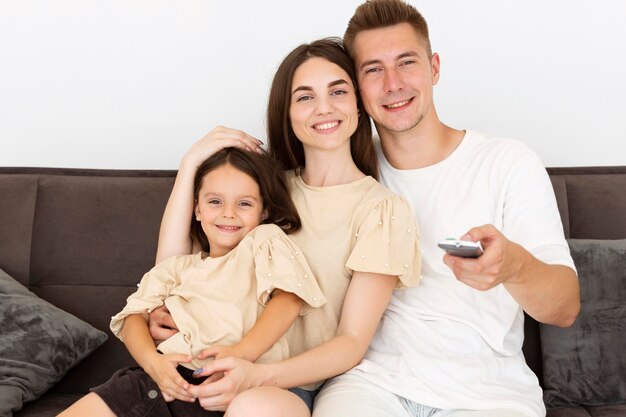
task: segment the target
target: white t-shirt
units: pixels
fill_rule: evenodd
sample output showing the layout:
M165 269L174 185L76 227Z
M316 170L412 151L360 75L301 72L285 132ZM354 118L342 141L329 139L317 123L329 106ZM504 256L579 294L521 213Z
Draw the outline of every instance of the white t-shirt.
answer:
M433 407L448 409L484 409L505 408L518 410L532 416L545 416L542 392L535 375L526 365L521 348L524 334L522 310L502 284L484 293L457 281L442 259L444 252L436 246L439 240L460 237L473 227L492 223L509 239L523 246L537 258L547 263L574 267L564 235L552 187L545 169L538 156L521 143L513 140L489 138L468 130L460 145L448 158L432 166L413 170L397 170L390 166L377 143L381 167L381 181L392 190L402 195L412 205L421 231L422 265L421 286L395 292L364 360L352 371L412 401Z

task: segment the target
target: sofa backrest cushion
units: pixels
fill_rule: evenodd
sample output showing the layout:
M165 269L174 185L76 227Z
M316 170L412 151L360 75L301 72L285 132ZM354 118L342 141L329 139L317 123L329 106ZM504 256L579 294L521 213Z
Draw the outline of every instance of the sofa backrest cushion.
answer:
M125 348L109 331L110 317L122 308L126 298L134 289L144 273L154 265L160 220L174 180L175 171L151 171L0 168L0 217L11 221L0 221L0 267L42 298L109 334L109 340L68 374L53 390L60 392L79 392L105 381L115 370L133 363Z
M626 238L626 186L626 166L622 167L588 167L566 168L548 168L562 219L566 237L580 239L621 239Z

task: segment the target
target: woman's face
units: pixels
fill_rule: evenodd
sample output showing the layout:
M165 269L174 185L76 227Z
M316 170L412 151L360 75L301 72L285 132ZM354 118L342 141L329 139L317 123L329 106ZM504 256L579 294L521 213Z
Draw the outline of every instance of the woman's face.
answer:
M350 138L357 128L358 122L358 116L356 92L349 75L337 65L323 58L313 57L301 64L294 73L291 89L290 116L291 126L299 140L303 143L305 152L315 149L322 150L332 150L344 147L350 148Z

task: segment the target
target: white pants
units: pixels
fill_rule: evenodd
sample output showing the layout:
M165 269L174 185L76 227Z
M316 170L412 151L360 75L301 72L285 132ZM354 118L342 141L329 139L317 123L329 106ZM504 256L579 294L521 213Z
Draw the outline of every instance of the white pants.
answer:
M418 404L396 395L376 385L357 375L351 374L344 374L327 381L316 398L312 417L350 417L354 416L363 417L529 417L520 411L497 409L491 410L442 410Z

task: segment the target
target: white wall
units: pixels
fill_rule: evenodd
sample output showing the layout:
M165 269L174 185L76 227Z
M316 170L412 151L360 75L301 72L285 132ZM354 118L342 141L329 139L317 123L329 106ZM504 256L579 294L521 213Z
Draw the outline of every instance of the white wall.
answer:
M265 104L271 77L280 60L295 46L322 36L340 35L359 0L233 2L208 0L0 0L0 166L175 169L187 148L217 124L237 127L263 139ZM454 127L476 129L525 141L539 153L547 166L626 165L626 135L622 120L626 110L626 2L615 0L581 1L573 0L529 1L492 0L470 1L463 0L413 1L430 23L433 49L441 54L442 74L435 97L441 120Z

